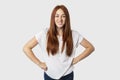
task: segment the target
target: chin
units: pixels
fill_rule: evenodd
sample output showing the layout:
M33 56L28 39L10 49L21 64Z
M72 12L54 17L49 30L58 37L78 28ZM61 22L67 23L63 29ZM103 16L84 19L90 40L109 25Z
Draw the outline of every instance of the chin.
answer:
M57 28L63 28L63 25L58 25Z
M62 26L58 26L60 27L56 27L60 29L64 27Z

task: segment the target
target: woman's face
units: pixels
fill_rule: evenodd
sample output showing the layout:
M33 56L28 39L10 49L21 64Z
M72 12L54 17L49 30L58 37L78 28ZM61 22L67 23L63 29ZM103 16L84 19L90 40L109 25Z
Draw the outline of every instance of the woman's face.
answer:
M63 10L62 9L58 9L56 12L55 17L55 23L57 27L58 28L62 28L64 26L66 18L66 16Z

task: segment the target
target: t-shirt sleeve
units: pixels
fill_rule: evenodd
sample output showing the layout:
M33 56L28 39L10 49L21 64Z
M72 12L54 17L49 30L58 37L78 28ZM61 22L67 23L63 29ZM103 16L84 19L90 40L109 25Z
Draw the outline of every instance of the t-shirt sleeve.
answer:
M47 34L48 28L45 28L43 29L39 32L34 35L36 39L39 44L44 40L46 39L44 38ZM43 39L43 40L42 41L42 39Z
M77 48L79 44L80 46L81 41L82 43L83 37L78 31L77 33L77 41L76 46Z
M36 32L35 37L38 43L42 42L41 41L41 38L43 34L43 31L41 31L37 33Z

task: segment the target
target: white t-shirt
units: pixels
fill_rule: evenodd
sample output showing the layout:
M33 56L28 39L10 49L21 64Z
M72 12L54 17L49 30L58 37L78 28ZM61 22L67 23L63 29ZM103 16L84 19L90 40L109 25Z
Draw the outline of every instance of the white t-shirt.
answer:
M45 29L36 34L35 37L38 42L39 45L42 51L44 57L44 61L46 64L48 69L46 70L48 71L44 71L52 78L55 79L59 79L59 78L72 72L74 67L72 67L74 66L70 64L72 64L73 57L74 59L76 49L80 43L83 39L83 37L76 31L72 30L73 44L73 51L71 56L69 58L66 54L66 46L63 52L61 54L62 41L63 43L62 38L63 37L58 37L59 45L59 49L58 53L54 55L49 55L49 57L46 49L47 43L47 34L48 28L45 28Z

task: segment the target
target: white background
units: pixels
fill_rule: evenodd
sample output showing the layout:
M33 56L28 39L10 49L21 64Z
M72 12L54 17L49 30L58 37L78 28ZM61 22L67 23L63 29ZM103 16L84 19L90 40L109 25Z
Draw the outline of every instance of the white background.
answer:
M75 80L120 80L119 74L120 74L120 38L119 33L120 35L120 29L118 29L120 26L120 4L119 0L0 0L0 80L43 80L43 70L42 70L36 65L23 53L22 49L24 44L38 32L45 27L49 27L49 24L51 13L54 7L59 4L64 4L68 9L70 14L72 29L79 31L80 33L81 34L93 44L95 48L95 51L89 56L77 64L75 66L75 71L74 69L75 76ZM41 56L40 50L38 46L33 50L38 58L42 59L42 54ZM80 54L82 49L83 48L78 48L76 54Z

